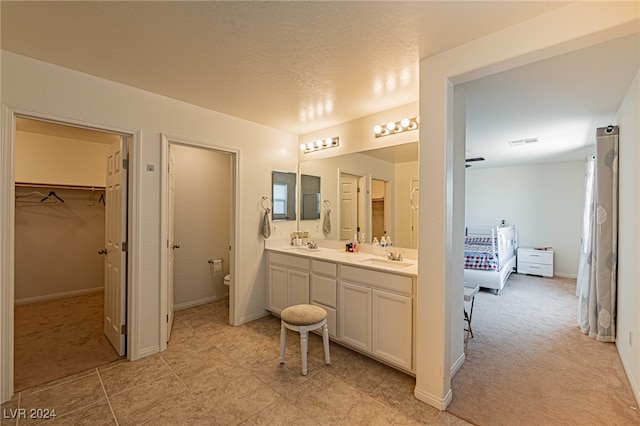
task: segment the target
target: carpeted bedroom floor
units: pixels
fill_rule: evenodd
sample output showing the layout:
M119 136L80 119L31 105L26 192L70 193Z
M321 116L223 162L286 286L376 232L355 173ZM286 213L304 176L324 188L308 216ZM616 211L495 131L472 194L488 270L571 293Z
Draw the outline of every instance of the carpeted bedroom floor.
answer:
M16 392L25 389L82 371L109 363L120 358L103 333L103 292L35 303L15 306L15 340L14 387Z
M580 333L576 323L575 279L550 279L512 274L500 297L483 290L476 296L473 317L474 338L469 341L466 361L452 380L453 400L448 409L450 413L477 425L621 425L640 424L640 415L614 344L598 342Z

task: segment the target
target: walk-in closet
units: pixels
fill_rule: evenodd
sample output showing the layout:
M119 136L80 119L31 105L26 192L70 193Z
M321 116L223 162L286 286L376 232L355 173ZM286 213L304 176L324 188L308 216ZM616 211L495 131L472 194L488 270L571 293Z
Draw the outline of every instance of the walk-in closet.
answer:
M106 155L109 146L120 141L120 136L19 117L16 127L15 160L15 271L14 386L17 391L114 361L121 358L104 335L104 316L105 257L98 253L105 245L105 211Z

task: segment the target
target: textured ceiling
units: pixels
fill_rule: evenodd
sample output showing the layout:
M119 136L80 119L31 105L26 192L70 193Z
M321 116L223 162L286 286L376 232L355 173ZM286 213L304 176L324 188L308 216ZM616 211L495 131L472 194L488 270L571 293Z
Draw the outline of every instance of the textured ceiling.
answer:
M564 2L358 2L270 2L20 2L2 1L2 49L108 79L298 134L302 134L416 101L418 97L418 60L562 6Z
M374 2L344 1L254 2L182 1L142 2L21 2L2 1L1 45L3 49L301 135L418 100L418 60L462 44L562 6L569 2L517 1L462 1ZM639 66L640 39L638 31L634 35L464 84L467 95L467 156L484 156L488 161L474 164L472 169L536 162L581 159L594 138L596 127L610 124ZM510 140L540 136L541 144L513 149L506 144ZM415 149L402 154L382 153L384 157L405 161Z

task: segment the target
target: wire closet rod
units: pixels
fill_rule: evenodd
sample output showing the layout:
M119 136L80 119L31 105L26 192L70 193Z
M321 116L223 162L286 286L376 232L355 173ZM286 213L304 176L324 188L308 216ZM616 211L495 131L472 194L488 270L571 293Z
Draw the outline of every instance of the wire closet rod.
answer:
M16 182L15 185L17 187L42 188L65 189L69 189L74 190L76 189L93 191L96 190L105 190L105 187L101 186L72 185L66 185L46 184L32 183Z

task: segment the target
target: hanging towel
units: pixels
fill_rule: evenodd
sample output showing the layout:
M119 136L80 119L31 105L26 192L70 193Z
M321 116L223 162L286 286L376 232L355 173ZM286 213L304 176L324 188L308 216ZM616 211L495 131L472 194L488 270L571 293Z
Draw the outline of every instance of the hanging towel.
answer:
M271 235L271 229L270 218L269 213L270 215L270 209L266 208L265 211L263 218L262 224L261 233L265 239L268 239Z
M326 210L325 213L323 223L323 232L328 235L329 234L331 233L330 211L331 210Z

